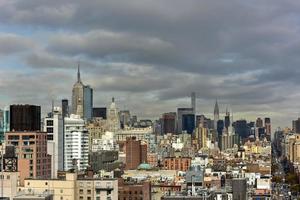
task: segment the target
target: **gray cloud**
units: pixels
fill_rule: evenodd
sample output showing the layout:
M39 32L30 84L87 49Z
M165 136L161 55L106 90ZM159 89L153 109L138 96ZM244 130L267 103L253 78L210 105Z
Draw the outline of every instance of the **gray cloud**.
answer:
M254 113L272 115L278 120L282 114L285 123L296 115L294 110L300 105L296 100L300 95L297 91L299 80L299 54L300 50L299 29L299 15L300 3L292 0L241 1L234 0L229 3L225 1L171 0L157 2L146 0L120 1L116 0L107 1L59 0L50 1L42 0L13 0L0 2L0 24L18 31L12 36L0 35L0 55L8 55L19 52L25 52L19 59L20 65L26 65L24 73L42 74L38 77L31 76L27 86L7 81L2 82L4 93L15 100L20 99L34 101L34 90L39 91L41 97L35 100L44 104L52 90L58 97L69 96L76 72L76 61L81 60L84 81L96 89L95 102L102 105L109 101L112 95L117 96L121 104L126 105L145 117L156 116L164 111L173 110L178 106L189 106L188 96L191 91L196 91L199 97L198 101L201 112L208 113L212 112L213 102L216 97L224 104L231 104L239 116L248 115L253 117ZM26 82L27 76L23 74L21 78L16 75L11 78ZM33 36L22 36L22 29L30 30ZM11 92L20 88L25 92L19 96ZM34 89L29 85L41 81L43 82ZM33 42L39 44L36 49ZM10 91L7 85L12 85Z
M25 37L19 36L14 34L0 33L0 55L10 55L21 52L26 51L30 50L28 49L32 49L35 47L35 43L32 40Z

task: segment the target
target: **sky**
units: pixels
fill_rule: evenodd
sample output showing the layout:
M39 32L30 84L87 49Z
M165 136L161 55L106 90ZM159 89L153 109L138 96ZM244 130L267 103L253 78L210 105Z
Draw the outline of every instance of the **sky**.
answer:
M239 0L224 1L216 0L111 0L107 1L101 0L0 0L0 106L4 107L14 103L27 103L41 105L44 112L50 111L51 102L53 98L58 106L62 98L70 98L73 84L76 80L77 64L80 59L82 81L94 88L94 106L108 106L113 95L120 109L128 109L141 118L157 118L164 112L176 111L177 107L190 107L190 92L195 91L197 95L197 112L212 117L215 100L218 99L221 112L225 112L226 106L232 109L235 119L244 119L253 120L257 117L271 117L274 126L291 126L291 120L298 118L300 105L300 55L300 2L293 0L253 0L249 1Z

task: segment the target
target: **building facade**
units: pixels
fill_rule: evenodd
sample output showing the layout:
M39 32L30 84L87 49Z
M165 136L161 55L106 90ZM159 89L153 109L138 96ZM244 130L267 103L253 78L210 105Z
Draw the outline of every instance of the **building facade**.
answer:
M41 108L40 106L30 105L11 105L10 108L10 131L40 131L41 129Z
M44 129L43 131L47 133L47 146L48 152L51 156L52 160L51 164L52 164L51 168L52 176L51 174L52 179L57 177L57 172L59 171L63 171L64 169L64 122L62 113L60 107L55 107L52 114L45 118L44 121Z
M88 164L89 142L89 136L88 131L85 126L85 121L82 119L77 115L72 115L68 118L65 118L64 123L64 170L68 170L72 169L79 170L83 170L87 168Z
M47 132L6 132L5 139L6 145L11 145L15 146L17 154L18 160L18 166L20 173L20 181L21 186L25 178L51 178L51 156L47 154Z

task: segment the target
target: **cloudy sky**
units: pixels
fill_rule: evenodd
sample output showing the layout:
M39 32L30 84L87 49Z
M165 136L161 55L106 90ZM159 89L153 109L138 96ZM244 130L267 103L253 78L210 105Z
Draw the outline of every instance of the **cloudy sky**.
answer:
M138 116L154 118L167 111L175 111L177 106L190 106L189 94L194 90L197 94L197 111L211 116L215 99L219 99L221 111L225 111L226 105L230 105L236 118L253 119L257 116L263 117L270 116L276 126L290 126L291 120L299 116L300 100L300 2L293 0L253 0L249 1L239 0L224 1L216 0L111 0L107 1L97 0L0 0L0 106L3 107L12 103L30 103L42 105L44 112L50 109L51 99L70 98L72 86L76 79L77 60L81 61L83 83L91 85L94 89L95 106L104 106L109 104L111 97L115 96L120 109L129 109Z

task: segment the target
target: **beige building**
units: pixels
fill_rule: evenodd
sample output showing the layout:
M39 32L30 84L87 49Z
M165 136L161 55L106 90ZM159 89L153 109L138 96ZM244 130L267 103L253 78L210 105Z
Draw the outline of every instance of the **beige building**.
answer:
M145 128L127 128L119 131L116 135L117 142L118 141L126 141L126 138L135 137L136 137L137 140L146 141L148 141L147 140L153 132L153 128L151 127L147 127Z
M102 135L106 134L105 133L108 129L108 125L107 120L101 118L97 118L90 122L89 123L86 127L88 129L89 137L89 145L90 151L93 143L94 138L95 139L101 139Z
M76 196L76 200L103 200L101 199L110 200L117 200L118 198L118 180L114 179L96 179L90 178L92 179L78 179L77 182Z
M291 136L289 140L289 144L288 146L289 150L288 159L293 163L298 163L296 162L300 163L300 134L295 134L295 136L294 134L292 138Z
M3 175L1 172L0 179L0 185L3 184L3 187L1 185L0 190L0 195L4 197L8 197L9 199L13 199L17 194L19 183L19 172L3 172ZM3 188L3 192L2 189L2 187Z
M48 180L30 179L26 179L24 188L20 188L23 190L27 190L34 191L40 193L46 191L52 191L54 196L53 200L92 200L109 199L113 200L118 198L118 181L115 179L106 179L84 178L78 178L76 173L66 173L65 179L52 179Z

